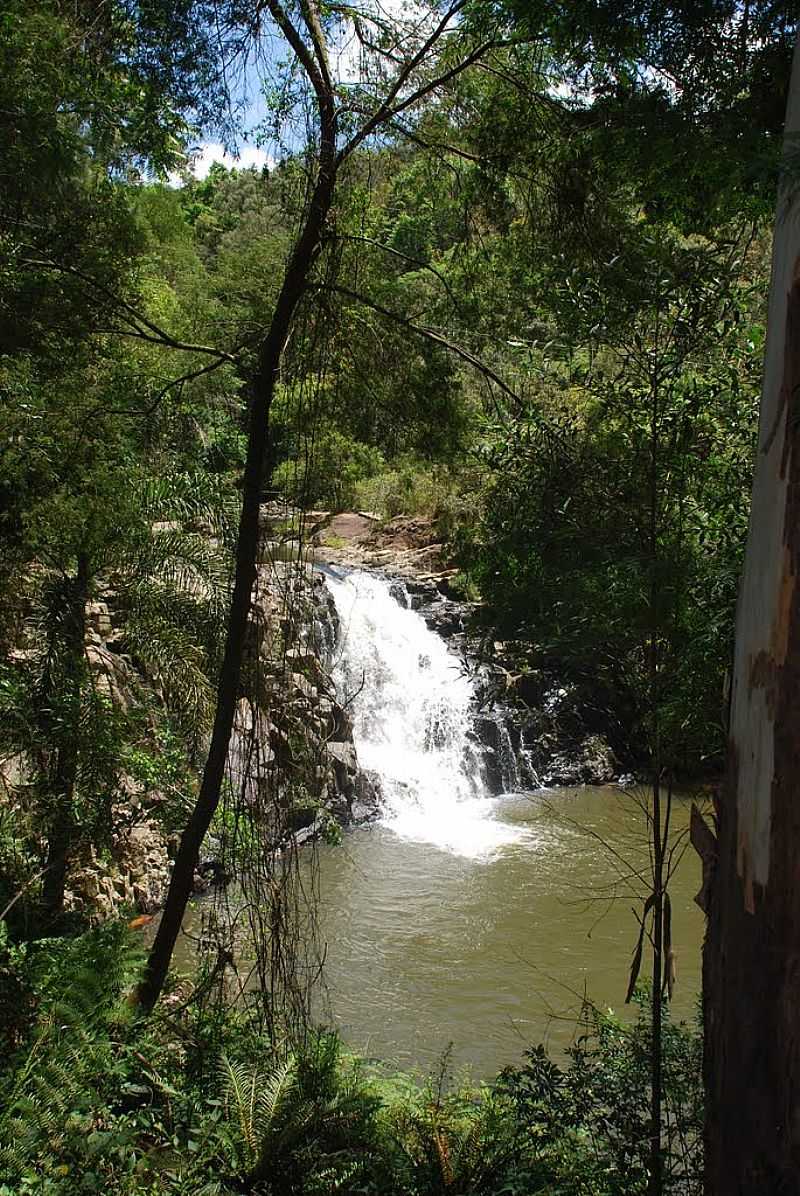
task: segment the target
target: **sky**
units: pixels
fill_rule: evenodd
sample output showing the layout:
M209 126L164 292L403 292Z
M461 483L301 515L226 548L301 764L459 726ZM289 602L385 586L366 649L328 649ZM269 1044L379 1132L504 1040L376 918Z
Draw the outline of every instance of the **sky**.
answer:
M246 169L252 167L260 169L266 165L272 168L276 163L276 157L266 148L246 139L234 155L226 150L222 142L214 140L200 140L188 166L195 178L204 180L214 162L220 162L228 168ZM256 71L252 69L246 72L234 100L246 104L243 126L253 128L265 117L265 105L260 93L260 80ZM359 45L353 35L342 39L339 45L333 47L332 58L333 71L341 83L356 83L359 78ZM385 18L418 23L426 18L426 10L414 0L363 0L362 9L371 8ZM276 61L285 53L285 49L279 41L275 47ZM170 178L174 185L179 183L179 175Z

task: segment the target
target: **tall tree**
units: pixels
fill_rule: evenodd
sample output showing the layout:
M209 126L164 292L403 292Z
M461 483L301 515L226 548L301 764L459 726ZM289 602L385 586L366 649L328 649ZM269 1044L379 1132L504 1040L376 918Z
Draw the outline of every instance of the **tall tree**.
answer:
M224 655L218 683L216 716L198 799L181 839L164 910L139 994L143 1008L152 1008L161 992L190 893L201 845L219 802L239 688L243 652L255 578L259 533L259 510L268 445L268 418L279 380L284 350L299 306L312 289L321 290L316 267L333 230L330 226L337 181L342 167L365 141L389 128L402 114L412 118L416 105L481 59L495 38L481 29L475 36L457 20L467 7L466 0L430 5L422 16L396 36L380 11L356 5L337 6L338 17L361 41L366 52L377 56L377 69L367 82L345 88L338 86L329 56L329 35L316 0L266 0L265 11L291 50L313 95L317 130L309 197L268 328L260 344L250 386L249 429L233 588ZM342 121L342 100L348 117Z
M800 950L800 736L797 729L800 694L800 342L800 198L797 187L797 145L800 134L800 54L796 48L784 135L784 172L775 225L767 346L749 534L738 608L727 780L719 811L716 870L710 890L709 926L704 955L705 1061L708 1108L706 1132L706 1191L715 1196L797 1193L800 1183ZM706 831L706 863L713 850Z

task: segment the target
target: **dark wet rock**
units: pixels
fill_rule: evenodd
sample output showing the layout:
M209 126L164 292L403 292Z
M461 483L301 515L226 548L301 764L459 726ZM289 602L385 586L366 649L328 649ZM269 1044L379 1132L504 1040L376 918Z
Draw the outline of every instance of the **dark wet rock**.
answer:
M411 601L411 597L404 582L399 581L395 581L390 584L389 590L392 597L401 607L408 609L413 609Z
M203 893L215 888L225 887L229 882L230 878L221 861L216 857L201 859L194 875L193 888L194 893Z
M352 779L358 771L358 762L354 743L347 743L329 742L326 747L328 757L331 762L333 776L340 792L348 796L353 783Z
M374 771L359 769L354 781L354 793L351 803L351 818L353 825L360 825L373 820L379 816L382 804L382 796L380 778Z
M202 859L198 866L198 870L202 876L207 877L215 884L221 885L227 883L229 878L220 859L214 857Z
M465 631L469 618L469 612L464 604L440 597L433 602L419 609L429 628L447 640L451 640Z
M362 774L354 744L352 720L338 699L331 673L340 626L334 602L322 572L299 561L272 561L258 569L248 643L249 655L230 753L231 768L246 799L258 797L260 807L274 823L271 833L277 843L288 833L296 842L330 832L331 819L345 827L374 818L379 805L379 792L371 779ZM279 812L296 808L297 795L302 794L306 811L301 824Z
M619 765L608 743L600 735L595 734L586 737L574 752L557 752L553 754L542 773L542 785L566 787L579 784L602 784L611 782L619 776Z
M314 823L319 815L319 807L310 804L296 806L289 810L286 816L285 823L285 831L295 834L300 831L308 828Z

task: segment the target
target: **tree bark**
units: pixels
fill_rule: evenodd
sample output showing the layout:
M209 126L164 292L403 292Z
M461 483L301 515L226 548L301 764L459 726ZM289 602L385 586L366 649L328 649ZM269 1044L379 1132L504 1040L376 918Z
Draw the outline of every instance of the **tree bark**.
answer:
M719 813L716 870L710 888L709 922L704 957L705 1070L707 1097L706 1138L706 1192L711 1196L777 1196L800 1193L800 585L800 231L800 206L796 180L786 178L781 187L775 227L766 358L747 550L738 608L727 778ZM787 171L796 174L796 144L800 128L800 56L796 48L786 121L785 152Z
M152 1009L161 992L190 894L201 845L219 802L240 682L241 663L257 563L260 500L268 441L268 420L284 348L296 309L306 290L321 247L334 192L337 171L336 148L337 124L332 90L320 97L321 139L316 182L303 227L292 253L267 335L260 350L258 367L252 382L248 444L238 536L233 589L224 654L218 682L216 711L209 751L198 799L181 839L161 920L139 991L139 1001L144 1010Z

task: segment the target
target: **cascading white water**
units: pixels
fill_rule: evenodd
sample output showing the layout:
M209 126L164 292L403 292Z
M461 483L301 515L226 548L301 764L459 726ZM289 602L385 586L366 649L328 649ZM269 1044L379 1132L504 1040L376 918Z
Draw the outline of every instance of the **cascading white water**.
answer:
M379 774L385 803L384 823L404 838L427 842L448 851L476 859L524 837L524 831L493 818L496 800L487 795L481 777L480 755L469 739L471 684L441 638L429 629L420 615L395 601L388 580L356 571L341 576L331 571L327 578L340 618L339 658L334 673L342 703L347 703L354 723L354 740L361 766Z

